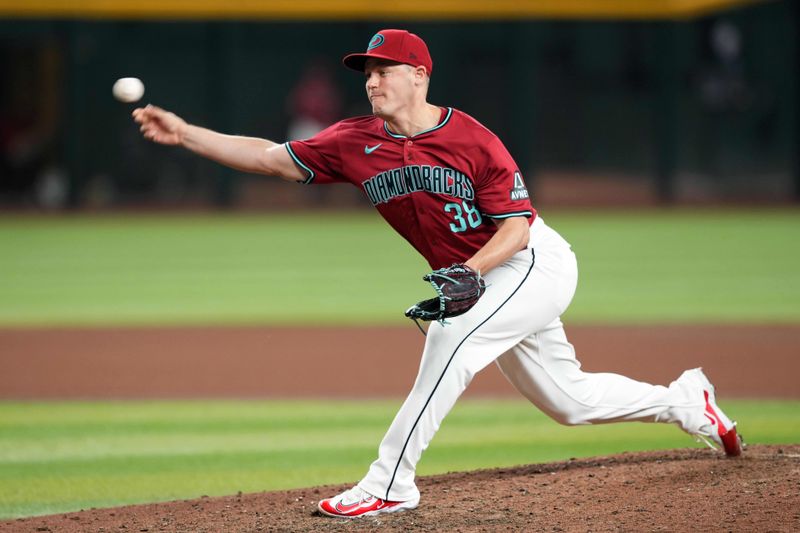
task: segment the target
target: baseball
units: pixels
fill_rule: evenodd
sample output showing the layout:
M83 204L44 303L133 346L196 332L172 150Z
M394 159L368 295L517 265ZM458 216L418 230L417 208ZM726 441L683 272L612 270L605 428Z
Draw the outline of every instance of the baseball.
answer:
M125 77L117 80L114 84L112 90L113 96L118 100L122 102L129 103L135 102L141 99L144 93L144 85L140 79L133 77Z

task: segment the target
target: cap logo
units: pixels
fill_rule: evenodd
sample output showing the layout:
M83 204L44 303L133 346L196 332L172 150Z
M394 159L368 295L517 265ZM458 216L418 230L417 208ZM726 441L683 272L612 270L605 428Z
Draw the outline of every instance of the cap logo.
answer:
M374 35L370 41L368 46L367 51L369 51L380 46L384 43L384 36L379 33Z

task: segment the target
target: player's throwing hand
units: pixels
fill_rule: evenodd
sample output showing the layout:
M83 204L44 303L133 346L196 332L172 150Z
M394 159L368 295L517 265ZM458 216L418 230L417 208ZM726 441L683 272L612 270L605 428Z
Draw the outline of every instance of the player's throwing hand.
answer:
M135 109L132 113L133 118L140 126L140 130L145 138L158 143L168 145L176 145L181 144L187 125L185 121L173 113L167 111L154 105L149 104L145 107Z

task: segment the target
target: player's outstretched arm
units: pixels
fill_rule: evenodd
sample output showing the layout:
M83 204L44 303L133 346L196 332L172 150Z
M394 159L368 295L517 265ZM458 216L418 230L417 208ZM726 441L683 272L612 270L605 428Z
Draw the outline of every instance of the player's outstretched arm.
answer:
M303 181L307 176L292 160L284 146L265 139L222 134L208 129L189 124L177 115L153 105L135 109L132 114L133 118L137 122L144 137L156 143L167 145L180 145L199 155L244 172L277 176L290 181Z

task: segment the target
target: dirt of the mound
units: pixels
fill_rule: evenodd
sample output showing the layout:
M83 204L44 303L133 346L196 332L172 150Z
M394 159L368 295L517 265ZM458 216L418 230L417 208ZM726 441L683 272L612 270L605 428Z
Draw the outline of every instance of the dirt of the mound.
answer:
M800 532L800 446L752 446L741 458L725 459L715 452L701 449L624 454L619 456L425 477L417 480L423 497L419 509L357 520L341 520L320 516L316 511L317 500L345 489L345 485L182 501L86 511L0 522L0 532L139 532L380 531L459 531L463 532L538 531L613 532L676 531Z

